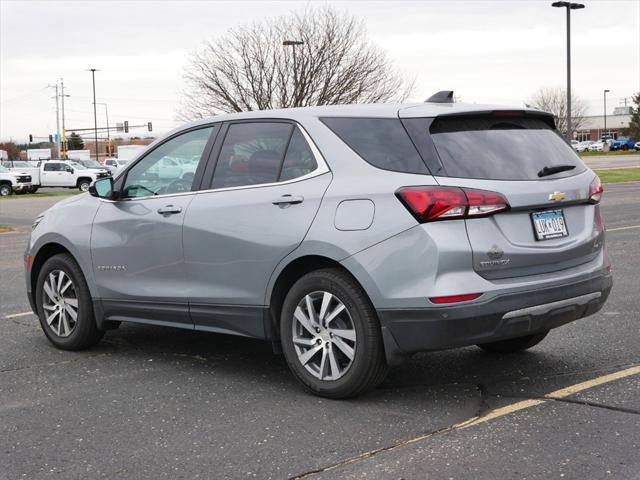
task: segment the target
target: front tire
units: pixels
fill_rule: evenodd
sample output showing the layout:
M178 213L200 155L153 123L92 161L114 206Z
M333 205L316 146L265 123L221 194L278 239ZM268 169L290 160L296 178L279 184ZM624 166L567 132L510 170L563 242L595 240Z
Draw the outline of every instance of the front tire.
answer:
M3 184L1 185L0 186L0 196L7 197L5 196L9 196L13 193L11 185Z
M78 181L78 189L82 192L86 192L88 191L91 184L91 181L86 179L82 179Z
M35 186L30 186L28 189L28 193L33 194L37 192L39 187Z
M36 287L36 300L37 312L42 329L50 342L58 348L66 350L76 350L85 349L94 345L102 338L105 332L98 329L95 320L91 296L85 279L80 268L71 255L67 254L58 254L48 259L44 264L38 276Z
M324 269L309 273L298 280L286 296L281 313L280 336L284 355L292 373L308 390L317 395L330 398L344 398L355 397L377 386L385 378L388 368L385 358L379 322L375 311L366 294L354 279L339 269Z
M482 349L494 353L509 354L523 351L532 347L538 344L546 337L550 330L547 330L539 333L493 342L481 344L477 345Z

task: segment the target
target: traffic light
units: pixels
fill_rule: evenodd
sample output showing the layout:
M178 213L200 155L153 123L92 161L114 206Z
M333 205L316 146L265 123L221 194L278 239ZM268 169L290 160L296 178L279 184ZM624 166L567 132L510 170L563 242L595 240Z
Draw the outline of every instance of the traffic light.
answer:
M152 122L148 122L148 131L151 132L152 130Z
M124 132L127 133L129 132L129 123L128 121L124 121Z
M33 135L31 134L29 134L29 143L32 143L33 141Z
M49 143L53 143L53 135L51 134L49 134Z

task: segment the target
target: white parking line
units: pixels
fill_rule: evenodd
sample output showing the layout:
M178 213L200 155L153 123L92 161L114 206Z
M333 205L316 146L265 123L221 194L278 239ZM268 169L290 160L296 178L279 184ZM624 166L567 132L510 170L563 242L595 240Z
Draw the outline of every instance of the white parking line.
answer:
M11 319L26 316L33 315L34 313L30 311L26 312L25 312L8 315L3 318L5 319Z
M607 232L619 231L623 230L634 229L640 228L640 225L632 225L634 226L629 226L614 228L610 228L612 229L607 228Z

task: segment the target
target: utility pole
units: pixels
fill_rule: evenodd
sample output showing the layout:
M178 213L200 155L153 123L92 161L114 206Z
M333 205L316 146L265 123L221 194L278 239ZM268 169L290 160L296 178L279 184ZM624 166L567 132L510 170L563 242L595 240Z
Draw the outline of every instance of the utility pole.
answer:
M303 45L305 41L293 40L284 40L282 43L283 46L291 46L293 50L293 67L294 81L293 104L292 106L297 106L298 92L298 78L297 71L296 48L297 45Z
M111 155L111 149L110 132L107 103L97 103L104 106L105 108L106 122L107 130L106 128L107 134L107 138L108 152L110 157Z
M62 146L63 144L62 158L67 158L66 136L65 119L65 108L64 104L65 98L71 96L64 93L64 85L63 78L60 79L61 95L61 101L62 123Z
M98 142L97 129L98 131L97 122L97 107L96 103L95 82L95 72L99 70L91 68L85 71L90 71L92 74L93 96L94 116L94 134L95 148L96 162L99 158L98 147Z
M59 95L58 85L48 85L49 88L55 88L56 112L56 150L57 148L56 157L60 159L60 151L61 153L60 145L60 125L59 102Z
M557 1L552 3L552 7L562 8L566 8L566 30L567 42L566 46L567 50L567 115L566 113L567 121L567 139L570 141L573 137L571 118L571 25L570 21L571 17L571 10L582 9L586 7L582 4L564 1Z
M606 136L607 126L607 118L606 99L607 93L609 93L611 91L607 89L604 89L603 93L604 99L604 136Z

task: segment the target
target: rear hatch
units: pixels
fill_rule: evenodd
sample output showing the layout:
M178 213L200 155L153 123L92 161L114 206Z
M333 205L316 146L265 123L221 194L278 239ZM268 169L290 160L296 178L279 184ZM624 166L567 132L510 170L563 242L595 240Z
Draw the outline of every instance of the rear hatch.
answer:
M445 115L434 118L415 118L402 120L440 185L497 192L507 200L510 209L493 215L464 219L473 254L473 268L482 276L489 279L500 279L541 274L570 268L593 260L601 252L603 241L603 227L597 202L599 181L558 133L551 117L536 112L492 111L472 114Z

